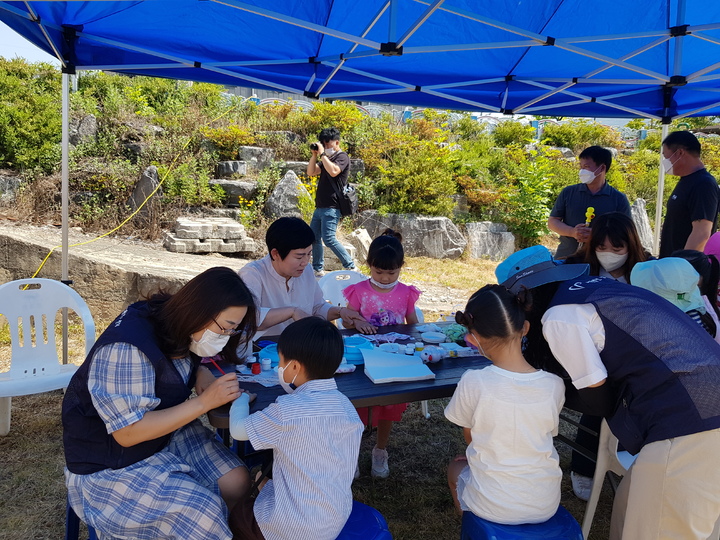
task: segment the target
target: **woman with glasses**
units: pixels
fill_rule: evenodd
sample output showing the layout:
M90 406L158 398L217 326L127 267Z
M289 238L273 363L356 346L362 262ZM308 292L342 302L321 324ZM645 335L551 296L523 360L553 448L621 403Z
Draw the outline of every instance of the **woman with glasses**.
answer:
M241 393L234 371L216 379L200 362L201 357L222 353L227 361L238 362L236 351L256 330L256 307L251 293L237 273L228 268L216 267L199 274L173 295L161 292L128 307L102 334L69 384L63 403L64 447L67 467L65 472L70 504L81 519L104 536L128 538L180 538L231 539L227 521L228 512L249 488L249 474L240 460L219 442L197 419L208 411L236 399Z

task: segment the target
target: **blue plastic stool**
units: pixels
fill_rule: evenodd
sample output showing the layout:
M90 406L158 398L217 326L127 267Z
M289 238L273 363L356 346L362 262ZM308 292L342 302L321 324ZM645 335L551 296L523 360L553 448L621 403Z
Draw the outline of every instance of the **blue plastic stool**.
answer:
M386 521L380 512L373 508L356 501L353 501L352 511L337 540L392 540L392 536L388 528Z
M80 519L67 501L66 510L66 523L65 540L79 540L80 523ZM96 530L88 525L88 531L89 533L88 540L97 540Z
M494 523L481 518L468 511L463 512L461 535L461 540L583 540L582 530L578 523L564 507L559 506L555 515L545 522L533 524L507 525Z

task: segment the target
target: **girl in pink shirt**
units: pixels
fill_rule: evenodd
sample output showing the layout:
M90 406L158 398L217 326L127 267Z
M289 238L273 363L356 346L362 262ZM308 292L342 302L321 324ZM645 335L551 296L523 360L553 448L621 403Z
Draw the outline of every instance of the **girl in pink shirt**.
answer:
M369 334L376 332L376 327L407 323L416 324L418 320L415 310L415 304L421 293L416 287L399 283L400 270L404 263L404 252L401 242L401 234L387 228L383 233L372 242L369 248L367 260L371 273L370 279L347 287L343 290L349 308L358 311L366 320L353 319L350 326L362 333ZM373 426L377 426L377 441L372 453L372 477L386 478L389 474L388 457L386 448L393 422L400 420L408 404L377 406L372 408L372 418ZM368 421L368 408L360 408L358 413L362 421L367 425ZM358 469L355 476L359 476Z

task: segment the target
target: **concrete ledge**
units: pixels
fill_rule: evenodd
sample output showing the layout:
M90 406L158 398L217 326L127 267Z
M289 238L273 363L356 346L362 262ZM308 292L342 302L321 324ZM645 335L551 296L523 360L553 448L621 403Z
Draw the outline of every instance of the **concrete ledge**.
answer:
M172 253L165 250L159 242L140 242L129 240L104 238L93 242L69 247L69 277L74 282L73 287L89 305L94 317L106 321L113 319L128 305L161 288L169 292L174 292L190 279L208 268L219 266L226 266L236 270L248 263L246 259L230 258L214 253L203 255ZM31 277L52 248L56 248L37 276L59 280L61 276L61 230L55 227L16 226L8 222L0 222L0 278L2 282ZM70 231L70 245L91 241L94 236Z

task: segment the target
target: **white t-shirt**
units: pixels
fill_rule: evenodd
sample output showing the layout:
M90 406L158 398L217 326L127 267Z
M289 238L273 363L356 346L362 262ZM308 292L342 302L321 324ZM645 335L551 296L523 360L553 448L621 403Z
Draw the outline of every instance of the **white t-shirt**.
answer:
M554 515L559 505L562 474L557 453L553 444L553 436L557 434L560 412L564 402L564 384L560 378L547 372L515 373L493 366L478 370L469 370L464 373L444 414L451 422L471 430L472 440L466 451L469 467L465 469L458 480L458 496L462 507L485 519L498 523L513 524L545 521Z

